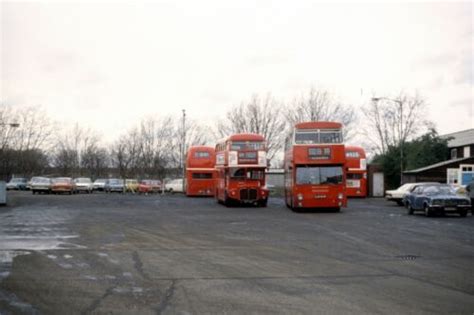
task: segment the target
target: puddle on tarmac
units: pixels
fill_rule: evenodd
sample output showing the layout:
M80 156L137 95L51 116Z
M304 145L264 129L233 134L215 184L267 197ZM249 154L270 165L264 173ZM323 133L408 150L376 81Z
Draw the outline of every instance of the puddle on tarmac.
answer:
M0 281L9 276L12 265L13 260L16 256L23 255L27 255L31 253L27 251L18 250L16 251L0 251Z
M67 223L78 214L74 211L52 207L39 207L26 206L22 207L17 207L7 214L0 213L0 281L9 276L15 256L27 255L34 251L77 249L86 247L70 242L79 237L68 229ZM30 305L18 299L15 294L0 290L0 300L4 301L20 313L34 314L38 312ZM60 263L60 267L67 269L73 268L72 264ZM58 256L54 255L46 255L50 260L57 260ZM66 260L73 257L69 255L63 255Z

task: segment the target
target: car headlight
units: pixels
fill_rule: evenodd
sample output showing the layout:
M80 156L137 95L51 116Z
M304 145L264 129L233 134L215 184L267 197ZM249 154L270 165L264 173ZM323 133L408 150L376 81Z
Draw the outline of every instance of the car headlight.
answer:
M297 197L299 201L302 201L303 199L303 195L302 194L298 194Z

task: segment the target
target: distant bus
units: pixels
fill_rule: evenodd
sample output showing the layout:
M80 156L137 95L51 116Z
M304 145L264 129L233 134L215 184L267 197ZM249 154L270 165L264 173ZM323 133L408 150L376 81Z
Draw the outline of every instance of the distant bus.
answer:
M362 147L354 146L345 146L346 158L346 167L347 171L346 176L346 192L348 197L367 197L367 178L366 155L364 150Z
M343 143L342 124L335 122L304 122L296 124L286 140L285 147L284 167L285 171L285 197L286 205L293 210L309 208L331 208L338 211L347 204L345 176L345 148Z
M268 199L269 192L265 184L265 171L267 167L265 138L263 136L255 134L234 134L218 142L216 146L216 168L217 172L216 191L216 198L218 202L223 203L228 206L234 203L252 204L259 206L266 207Z
M213 147L203 146L191 146L187 152L186 165L186 196L214 196L215 190L215 181L216 177L215 162L215 150Z

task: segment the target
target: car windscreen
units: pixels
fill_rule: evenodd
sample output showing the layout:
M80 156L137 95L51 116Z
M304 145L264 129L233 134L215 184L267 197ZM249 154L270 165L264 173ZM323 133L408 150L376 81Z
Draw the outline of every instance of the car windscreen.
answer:
M455 193L451 187L447 186L428 186L423 189L423 193L427 195L433 196L436 195L454 195Z
M109 182L109 184L118 185L118 184L122 184L122 181L117 179L110 179Z
M302 166L296 166L296 184L302 185L303 184L310 184L314 185L323 184L339 184L343 182L343 168L340 166L317 166L306 165Z

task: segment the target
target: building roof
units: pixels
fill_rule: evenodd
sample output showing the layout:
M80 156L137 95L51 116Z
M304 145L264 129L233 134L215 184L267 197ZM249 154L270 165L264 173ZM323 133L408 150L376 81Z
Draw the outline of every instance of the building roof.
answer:
M407 171L404 171L403 174L414 174L422 172L428 170L447 165L452 164L459 162L461 162L465 160L471 159L474 157L464 157L462 158L452 159L445 161L437 163L431 165L416 169Z
M448 147L451 148L474 144L474 128L470 129L469 129L449 134L443 135L442 134L441 138L452 138L452 139L448 141Z

